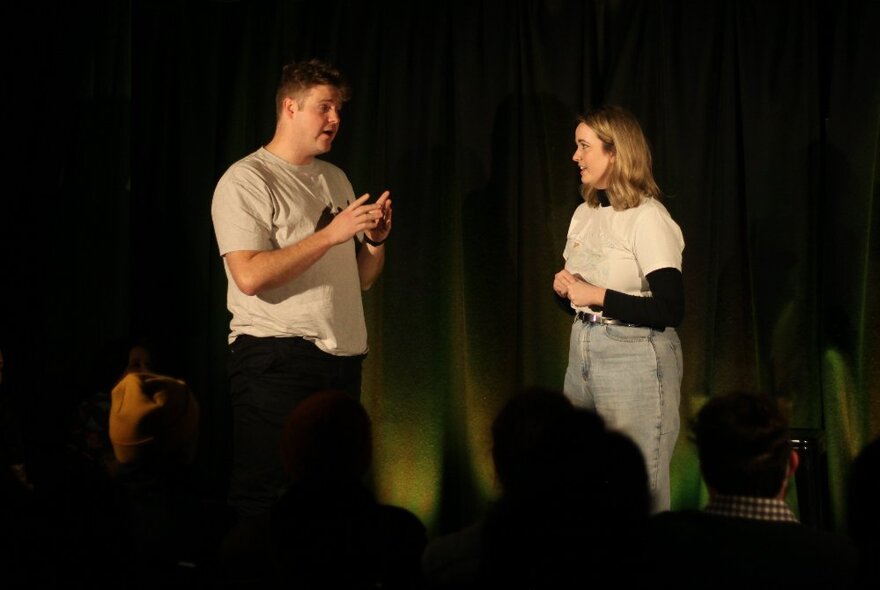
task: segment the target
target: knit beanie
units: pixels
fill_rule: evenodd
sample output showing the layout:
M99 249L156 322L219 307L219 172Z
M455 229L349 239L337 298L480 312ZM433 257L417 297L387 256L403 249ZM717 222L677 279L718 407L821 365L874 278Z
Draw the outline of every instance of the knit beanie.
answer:
M109 426L109 434L116 459L121 463L129 463L147 456L172 456L188 462L194 457L198 431L199 407L195 397L185 382L166 376L149 373L130 373L122 378L112 390Z

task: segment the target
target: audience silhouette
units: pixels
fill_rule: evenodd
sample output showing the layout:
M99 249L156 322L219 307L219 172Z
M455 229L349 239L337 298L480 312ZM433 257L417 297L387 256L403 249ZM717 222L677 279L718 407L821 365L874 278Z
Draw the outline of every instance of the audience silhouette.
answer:
M877 587L880 582L880 503L880 437L864 447L855 459L849 480L848 537L802 525L783 500L799 460L790 438L788 418L779 400L766 395L739 392L712 398L700 411L691 427L710 501L704 509L650 515L650 493L642 454L628 436L609 429L597 413L574 407L561 391L539 388L524 389L503 407L492 424L492 457L500 493L479 522L427 542L425 528L414 513L378 502L364 482L372 462L371 422L362 404L344 391L324 391L307 398L291 412L283 430L279 456L291 483L267 513L239 523L217 544L217 512L208 515L192 472L199 427L199 404L186 382L154 372L149 347L133 344L113 365L113 379L79 406L66 465L67 492L49 490L41 500L27 476L20 420L0 353L0 407L3 423L3 490L2 502L5 580L18 581L86 580L98 586L157 587L179 583L227 587L263 587L283 584L306 588L556 588L650 583L664 577L686 587L764 585ZM201 552L188 564L196 546Z
M423 557L424 585L429 588L552 588L609 583L625 584L632 579L631 558L637 554L638 539L650 511L650 495L645 467L640 451L628 437L606 429L603 420L591 410L575 409L561 392L532 387L511 399L493 422L493 459L501 493L482 521L459 532L437 538L429 544Z
M259 588L280 584L303 588L416 588L419 580L419 560L426 542L425 528L415 515L404 509L378 503L362 481L371 464L372 454L371 422L362 405L352 395L339 391L324 391L308 397L293 409L282 432L281 459L290 478L290 486L274 504L269 512L241 522L229 532L222 546L213 583Z
M181 569L192 540L192 523L198 512L192 464L195 457L199 420L199 406L194 395L186 383L176 378L129 369L112 390L109 423L109 436L118 466L114 473L122 494L122 516L127 535L122 540L127 548L126 561L130 567L129 580L134 586L149 587L183 576L189 569Z
M4 472L2 476L4 482L4 486L8 485L29 491L33 489L33 485L29 479L25 465L25 448L21 422L22 412L20 401L14 394L10 388L4 385L3 377L5 365L5 361L2 350L0 350L0 417L2 429L2 446L1 448Z
M3 580L16 582L34 578L29 574L41 565L37 556L39 530L32 524L35 515L34 496L34 486L28 475L27 464L27 451L23 429L24 407L21 399L6 374L6 360L0 348L0 462L0 538L3 548L0 552L0 565Z
M111 389L130 372L149 372L152 368L151 347L141 341L123 338L108 341L97 350L84 387L85 393L77 395L80 387L72 387L71 405L62 417L61 454L46 503L47 517L52 523L55 546L51 549L57 556L59 577L66 580L86 580L99 586L113 584L129 573L129 558L131 550L126 489L119 477L119 464L115 458L109 434L111 399Z
M851 543L843 536L801 525L784 501L787 485L798 465L798 456L792 447L787 416L776 398L760 394L738 392L711 398L700 411L692 427L699 456L701 472L710 495L710 502L702 511L665 512L652 517L645 552L649 580L668 575L687 587L805 586L838 587L852 584L855 575L856 553Z
M876 438L862 449L854 461L851 472L848 507L848 530L860 553L859 582L863 588L880 588L880 438Z
M101 366L96 369L96 378L95 389L80 402L76 409L68 427L67 448L72 460L78 463L85 463L81 467L88 470L100 471L107 475L112 475L118 467L109 436L109 424L111 400L110 392L121 379L133 372L149 373L153 371L152 354L150 348L145 344L137 341L127 342L116 341L107 344L101 360Z

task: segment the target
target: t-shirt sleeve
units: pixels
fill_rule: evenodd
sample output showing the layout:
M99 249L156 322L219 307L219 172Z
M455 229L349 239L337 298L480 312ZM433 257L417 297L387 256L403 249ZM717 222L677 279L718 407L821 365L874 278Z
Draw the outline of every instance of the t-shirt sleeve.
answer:
M256 176L229 171L221 178L215 190L212 202L212 216L216 238L221 256L229 252L243 250L266 250L273 249L271 222L273 215L273 205L264 184Z
M682 252L684 248L684 242L682 233L679 227L661 205L648 207L640 216L635 227L633 251L642 273L646 276L656 270L663 268L672 268L682 271Z

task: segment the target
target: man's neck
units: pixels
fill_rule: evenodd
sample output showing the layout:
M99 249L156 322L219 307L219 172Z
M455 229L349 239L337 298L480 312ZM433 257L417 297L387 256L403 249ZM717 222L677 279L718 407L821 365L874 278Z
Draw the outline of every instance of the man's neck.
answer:
M310 154L301 154L295 149L291 147L289 142L285 141L276 134L270 142L264 146L267 151L293 165L298 166L302 166L310 164L314 161L314 156Z

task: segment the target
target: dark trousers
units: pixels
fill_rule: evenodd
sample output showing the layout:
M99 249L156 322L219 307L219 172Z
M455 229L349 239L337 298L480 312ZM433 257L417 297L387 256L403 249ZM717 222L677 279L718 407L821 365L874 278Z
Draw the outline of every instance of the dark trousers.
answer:
M249 518L266 511L285 490L288 480L281 463L280 444L282 431L288 416L297 403L315 393L329 389L344 390L359 400L361 384L361 367L364 355L342 357L329 354L303 338L263 338L241 335L230 346L229 370L234 432L233 445L233 460L228 501L240 518Z

